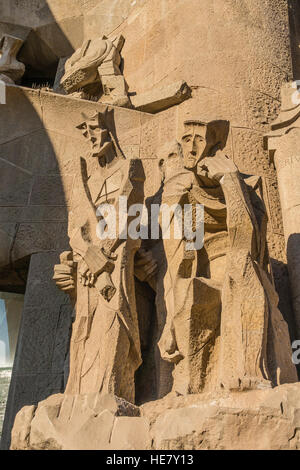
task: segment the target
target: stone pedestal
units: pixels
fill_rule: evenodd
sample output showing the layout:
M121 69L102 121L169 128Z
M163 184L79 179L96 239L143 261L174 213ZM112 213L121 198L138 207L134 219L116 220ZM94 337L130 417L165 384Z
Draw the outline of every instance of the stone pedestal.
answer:
M25 407L17 415L12 433L11 449L16 450L148 450L248 450L293 450L300 449L300 411L299 402L300 384L287 384L274 389L215 395L204 394L177 397L169 395L163 399L148 403L139 408L111 395L101 397L97 394L80 396L53 395L37 406Z

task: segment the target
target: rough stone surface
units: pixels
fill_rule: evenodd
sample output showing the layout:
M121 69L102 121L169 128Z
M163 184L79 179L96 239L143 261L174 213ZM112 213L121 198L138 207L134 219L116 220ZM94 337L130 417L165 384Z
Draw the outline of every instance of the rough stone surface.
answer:
M112 409L105 409L105 404L94 395L75 397L56 395L40 403L37 409L33 407L26 407L18 413L12 437L11 449L20 450L64 449L133 450L213 450L296 450L300 449L299 432L299 383L281 386L271 390L211 395L207 394L184 397L168 396L161 400L142 405L140 417L117 416Z
M225 397L211 396L212 397L191 396L186 400L179 397L172 400L166 400L152 407L151 403L143 406L143 415L148 416L152 424L151 429L151 436L154 440L153 447L157 449L170 450L210 449L271 450L280 450L299 449L299 434L298 430L299 408L299 384L292 384L278 387L272 390L264 391L252 391L241 394L231 394Z
M116 448L123 449L129 448L135 450L147 446L147 439L149 442L149 426L146 419L139 418L140 409L125 401L111 395L92 394L75 396L67 395L54 395L39 403L38 407L25 407L17 415L12 436L12 449L32 449L36 450L57 449L71 449L89 450L112 449Z

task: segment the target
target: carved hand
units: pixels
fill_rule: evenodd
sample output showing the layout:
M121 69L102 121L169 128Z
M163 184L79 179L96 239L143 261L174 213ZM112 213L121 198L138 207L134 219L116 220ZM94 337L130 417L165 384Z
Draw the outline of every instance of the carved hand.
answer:
M218 181L222 184L222 178L227 174L238 174L238 169L234 162L231 159L221 152L219 152L213 157L207 157L200 161L198 165L198 170L199 168L201 174L203 174L203 169L207 174L207 176L211 179Z
M174 363L176 364L182 360L183 356L178 349L174 331L174 326L167 323L164 328L164 330L158 344L162 359L168 362Z
M84 262L81 264L80 273L82 277L88 281L86 285L93 285L98 275L105 271L111 273L114 268L114 262L118 257L105 253L104 250L99 247L94 245L90 245L87 249L83 257Z
M76 269L77 263L73 261L73 254L71 251L67 251L60 254L60 259L61 263L54 266L54 274L53 278L58 288L65 292L70 292L75 289L75 285Z
M87 265L83 259L79 271L79 278L80 282L85 286L90 287L96 287L96 288L108 303L112 299L116 292L116 289L111 278L110 272L104 271L97 275L93 274L89 269Z
M96 276L90 271L88 266L84 260L82 260L81 264L80 262L79 276L79 280L84 286L88 286L91 287L94 285L96 278Z

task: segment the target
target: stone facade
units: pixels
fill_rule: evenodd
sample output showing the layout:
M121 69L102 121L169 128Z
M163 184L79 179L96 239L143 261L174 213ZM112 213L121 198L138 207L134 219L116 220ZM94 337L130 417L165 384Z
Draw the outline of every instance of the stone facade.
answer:
M6 78L6 105L0 105L0 289L26 294L3 432L2 447L9 449L12 431L12 449L80 448L109 448L132 449L153 448L157 449L226 448L298 448L296 397L300 391L290 343L299 337L299 271L295 263L297 247L290 239L297 236L297 192L286 193L294 174L285 171L281 162L293 158L297 149L298 106L288 118L280 94L283 85L300 78L298 3L285 0L246 1L218 0L158 0L82 1L33 0L22 2L0 0L0 34L6 55L0 64L0 79ZM119 196L126 196L129 204L190 204L194 213L197 204L204 206L204 246L190 251L185 248L190 239L124 240L119 232L103 245L96 236L97 206L108 201L117 209ZM280 436L254 440L261 431L260 416L280 428ZM68 441L63 438L71 412L74 419L74 432ZM216 431L234 436L233 442L215 438ZM236 436L236 428L250 428L248 445L247 433ZM291 412L280 415L281 400ZM170 433L168 419L179 423ZM140 428L138 441L131 431ZM94 445L88 441L90 435L96 436Z

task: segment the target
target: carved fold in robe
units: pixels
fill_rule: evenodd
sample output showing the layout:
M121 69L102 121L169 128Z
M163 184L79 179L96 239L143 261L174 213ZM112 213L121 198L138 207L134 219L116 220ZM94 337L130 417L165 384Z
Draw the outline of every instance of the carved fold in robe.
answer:
M82 195L90 194L90 202L86 207L86 211L82 211L80 227L74 229L70 238L70 243L74 253L78 258L78 274L83 263L84 254L89 246L95 245L104 248L106 252L111 252L114 257L114 268L111 274L111 280L117 291L109 302L105 299L98 290L98 279L93 287L82 285L78 275L77 284L76 318L73 327L70 350L70 374L67 386L66 393L79 394L98 392L112 393L133 403L135 398L134 375L141 362L140 341L136 308L134 280L134 256L140 245L140 240L120 240L118 230L116 240L100 240L96 235L97 219L95 213L98 206L103 203L111 203L114 207L118 215L119 196L127 196L128 206L137 203L143 203L143 186L145 178L141 160L122 160L116 163L110 168L101 168L84 183L88 185L88 191L82 187ZM130 223L129 217L126 223Z
M272 282L266 245L266 216L263 203L259 195L259 178L247 178L248 186L239 175L226 175L222 186L212 182L207 186L192 172L181 167L179 158L179 164L168 170L162 193L162 204L202 204L204 208L204 247L196 252L186 252L184 239L162 240L165 259L165 268L162 277L163 287L158 286L157 295L158 316L165 325L159 343L163 359L175 363L173 390L183 394L215 389L221 386L231 389L259 388L297 380L296 369L291 359L292 355L287 325L277 308L278 298ZM176 345L170 348L172 335Z

